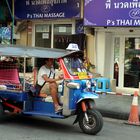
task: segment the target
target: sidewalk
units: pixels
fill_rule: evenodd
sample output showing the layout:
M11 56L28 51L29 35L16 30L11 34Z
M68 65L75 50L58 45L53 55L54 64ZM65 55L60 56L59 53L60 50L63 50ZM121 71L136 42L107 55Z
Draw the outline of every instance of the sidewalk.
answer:
M115 95L100 95L100 98L95 100L96 106L96 108L100 111L103 116L108 117L119 119L128 120L128 119L130 112L132 102L133 98L133 96L129 96ZM140 95L138 98L138 102L139 106L138 105L139 111L139 119L140 117Z

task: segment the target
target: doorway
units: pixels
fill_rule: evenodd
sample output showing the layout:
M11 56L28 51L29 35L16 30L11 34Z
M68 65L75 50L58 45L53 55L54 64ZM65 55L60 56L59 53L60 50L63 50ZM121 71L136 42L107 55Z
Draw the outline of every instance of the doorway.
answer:
M114 37L114 71L113 76L115 80L116 78L116 86L123 87L137 88L139 87L140 77L140 37L134 36L117 36L119 37Z

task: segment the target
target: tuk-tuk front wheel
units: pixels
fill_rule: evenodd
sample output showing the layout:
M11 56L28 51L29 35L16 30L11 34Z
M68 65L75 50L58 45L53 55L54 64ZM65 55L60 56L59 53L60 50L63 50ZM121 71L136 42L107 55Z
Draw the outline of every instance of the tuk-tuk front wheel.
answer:
M81 113L79 117L79 125L81 129L84 133L89 134L95 135L96 134L102 129L103 125L103 119L101 113L96 110L87 110L87 112L88 122L87 119L85 117L84 113Z

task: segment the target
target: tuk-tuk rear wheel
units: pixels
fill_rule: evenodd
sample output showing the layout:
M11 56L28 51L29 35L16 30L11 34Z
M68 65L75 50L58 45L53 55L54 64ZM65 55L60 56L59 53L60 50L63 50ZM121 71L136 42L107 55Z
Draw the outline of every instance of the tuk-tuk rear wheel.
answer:
M79 125L81 129L84 133L95 135L96 134L102 129L103 125L103 120L102 115L98 111L94 109L95 110L87 110L87 114L89 121L90 122L87 122L85 117L83 112L82 114L81 112L79 119Z

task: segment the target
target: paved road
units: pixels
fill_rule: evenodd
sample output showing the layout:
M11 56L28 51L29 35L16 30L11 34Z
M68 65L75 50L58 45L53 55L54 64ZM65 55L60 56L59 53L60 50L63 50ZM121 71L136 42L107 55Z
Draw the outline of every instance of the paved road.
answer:
M135 140L139 140L140 134L140 127L135 126L131 126L124 124L122 120L115 120L108 118L104 118L104 126L101 132L94 136L89 135L82 133L78 125L72 125L74 118L75 117L71 117L67 119L63 120L58 120L42 118L26 117L16 116L12 116L14 117L8 117L4 122L0 124L0 140L98 140L119 140L117 139L124 140L131 140L135 137Z

